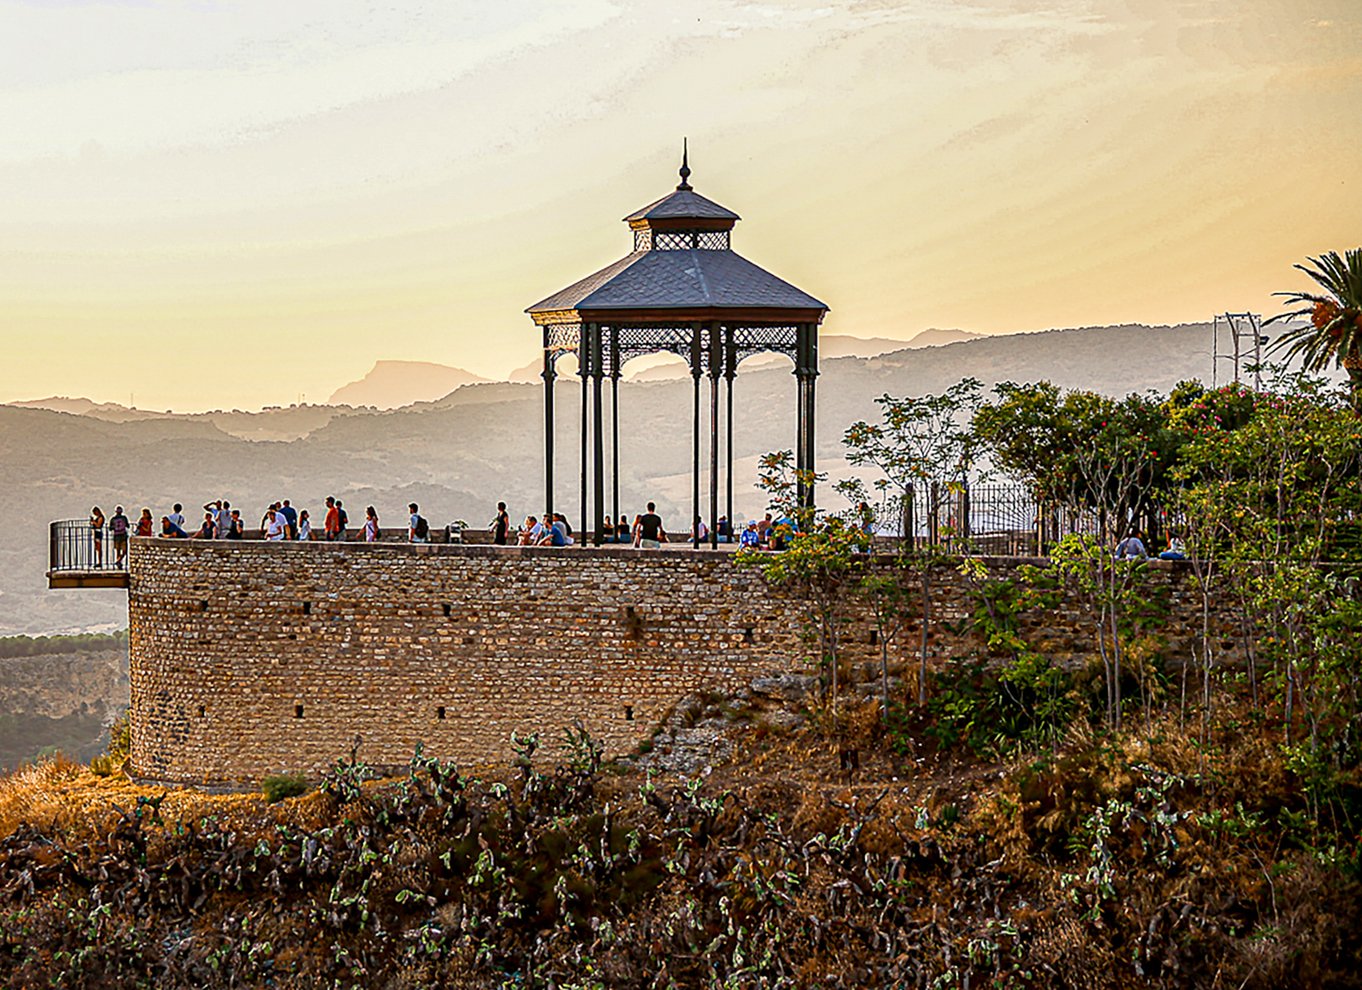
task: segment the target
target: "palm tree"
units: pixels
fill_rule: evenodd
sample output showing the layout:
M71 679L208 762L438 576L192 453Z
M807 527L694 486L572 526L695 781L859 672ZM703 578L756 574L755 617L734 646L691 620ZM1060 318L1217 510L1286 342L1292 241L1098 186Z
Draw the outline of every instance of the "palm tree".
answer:
M1287 298L1286 304L1301 307L1272 318L1268 323L1292 317L1309 316L1310 324L1286 331L1273 346L1273 350L1286 346L1287 359L1302 355L1306 371L1320 371L1332 363L1348 372L1353 409L1362 414L1362 248L1347 251L1342 259L1336 251L1309 260L1309 265L1296 264L1295 268L1307 274L1323 289L1323 293L1297 292L1273 293Z

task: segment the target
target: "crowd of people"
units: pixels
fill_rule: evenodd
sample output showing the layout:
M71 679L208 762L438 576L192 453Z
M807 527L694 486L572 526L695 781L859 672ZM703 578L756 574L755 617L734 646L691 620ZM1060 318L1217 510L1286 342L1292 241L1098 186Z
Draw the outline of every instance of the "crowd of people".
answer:
M157 520L148 507L133 521L120 504L108 519L98 506L93 507L88 521L96 566L103 566L106 535L113 545L114 567L125 565L129 536L211 540L245 540L248 530L240 511L224 498L204 503L202 520L190 525L179 502ZM300 541L348 541L377 542L384 538L377 511L371 504L365 508L362 522L354 530L342 499L327 495L321 529L315 528L308 510L295 507L289 498L273 502L265 509L256 529L260 539L269 542ZM505 502L500 502L489 528L494 545L567 547L578 541L565 514L547 511L542 517L528 515L519 527L513 525ZM604 518L601 542L652 550L672 541L654 502L649 502L645 512L635 515L632 521L622 513L614 520ZM720 543L767 550L784 550L795 527L792 519L775 520L769 511L762 520L750 520L737 533L726 515L719 518L713 536ZM430 543L430 526L415 502L407 504L406 537L410 543ZM683 542L709 542L712 533L698 515Z
M191 528L181 503L176 503L157 523L150 508L143 508L136 522L130 519L120 504L108 518L98 506L93 507L88 521L96 566L103 566L105 536L113 543L116 566L122 566L126 559L128 536L180 539L239 540L246 538L247 528L239 510L226 499L217 499L204 504L202 521ZM361 525L352 534L349 517L341 499L329 495L325 501L326 511L320 532L315 529L308 510L295 508L289 498L277 501L266 507L258 525L259 537L266 541L344 541L352 539L375 543L383 537L375 507L367 506ZM416 503L409 503L408 540L417 543L429 541L429 525Z

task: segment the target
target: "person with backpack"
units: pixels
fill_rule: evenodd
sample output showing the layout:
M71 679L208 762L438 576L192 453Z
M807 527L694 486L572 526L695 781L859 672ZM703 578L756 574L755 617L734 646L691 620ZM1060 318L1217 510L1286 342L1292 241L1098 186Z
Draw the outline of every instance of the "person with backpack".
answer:
M409 527L409 542L414 543L429 543L429 525L425 518L419 514L418 505L413 502L408 507L410 512Z
M336 498L335 505L337 516L337 524L338 528L335 539L341 541L346 540L346 532L348 525L348 515L344 509L342 500Z
M115 554L115 567L121 568L125 565L127 552L130 523L128 518L124 513L124 508L120 505L116 507L114 516L109 520L109 529L113 539Z

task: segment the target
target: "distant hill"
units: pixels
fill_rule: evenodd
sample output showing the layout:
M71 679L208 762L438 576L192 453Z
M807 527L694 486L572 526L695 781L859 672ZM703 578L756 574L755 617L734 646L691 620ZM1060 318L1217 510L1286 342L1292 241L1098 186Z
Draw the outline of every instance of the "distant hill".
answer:
M353 410L348 406L302 404L285 407L269 407L253 412L238 410L195 413L154 412L126 407L116 403L96 403L84 398L53 397L46 399L11 402L9 406L22 409L38 409L81 416L112 423L137 423L172 420L180 423L201 422L209 424L227 435L248 440L271 441L288 441L300 438L325 425L337 416L350 414Z
M387 360L379 360L363 378L341 387L329 399L331 405L371 406L381 409L392 409L418 402L435 400L463 385L488 380L456 367L427 362Z
M169 411L164 413L127 407L113 402L98 403L86 398L58 396L47 398L13 402L8 404L21 408L45 409L51 411L90 416L112 422L124 422L156 418L166 415L174 415Z
M337 494L357 510L372 503L388 525L414 500L436 526L461 517L477 527L488 521L499 498L520 515L542 508L543 404L541 383L469 383L436 399L389 411L307 406L254 413L216 413L117 423L91 416L0 404L0 635L110 629L126 623L126 597L119 591L47 592L44 579L48 519L83 518L91 506L166 509L175 500L194 508L211 497L229 497L253 524L266 503L286 496L315 512L327 494ZM869 357L823 357L817 389L817 465L835 480L850 473L841 451L841 437L851 422L876 416L875 396L933 394L970 375L985 383L1047 381L1118 396L1153 389L1165 392L1182 379L1211 379L1211 329L1208 323L1172 327L1112 326L973 338L937 346L907 347ZM692 393L689 381L626 381L620 386L621 509L631 513L652 498L669 520L688 516ZM749 519L765 507L754 481L758 456L794 445L794 386L787 369L744 366L734 388L735 512ZM564 378L556 391L559 497L577 524L578 383ZM288 440L260 441L287 428L296 431Z

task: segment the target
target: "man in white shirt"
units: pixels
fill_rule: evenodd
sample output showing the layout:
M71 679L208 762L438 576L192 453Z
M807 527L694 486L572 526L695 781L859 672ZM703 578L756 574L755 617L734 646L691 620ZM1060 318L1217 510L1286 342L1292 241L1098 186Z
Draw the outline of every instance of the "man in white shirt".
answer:
M172 512L168 517L171 522L180 529L184 530L186 521L182 511L182 504L175 502Z
M267 518L265 539L269 541L285 541L288 531L287 524L281 514L272 508L267 511Z

